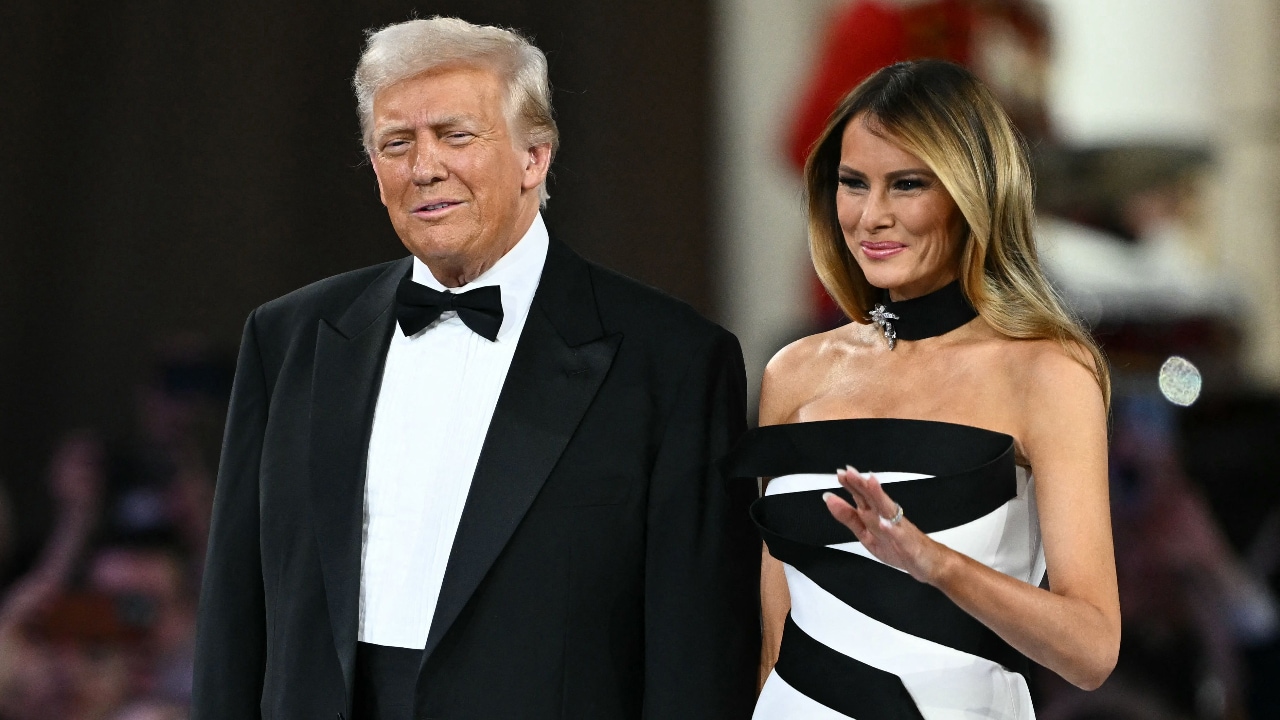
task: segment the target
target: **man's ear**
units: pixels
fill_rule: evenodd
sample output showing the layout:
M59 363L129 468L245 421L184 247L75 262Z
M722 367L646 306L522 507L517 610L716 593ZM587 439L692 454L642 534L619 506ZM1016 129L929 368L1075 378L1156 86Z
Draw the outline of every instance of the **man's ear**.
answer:
M551 159L551 143L542 143L528 147L527 151L522 188L528 190L535 188L542 184L546 179Z

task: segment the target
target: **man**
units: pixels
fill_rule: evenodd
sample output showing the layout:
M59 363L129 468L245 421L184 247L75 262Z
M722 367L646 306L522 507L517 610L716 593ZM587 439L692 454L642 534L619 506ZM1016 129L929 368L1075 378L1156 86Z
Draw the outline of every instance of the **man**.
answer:
M740 350L734 337L674 300L587 262L548 235L538 212L556 141L543 53L512 32L444 17L396 24L371 35L354 79L365 142L391 222L413 257L324 280L256 309L246 324L219 475L199 619L194 704L197 720L289 719L404 720L411 718L746 718L753 702L758 642L758 545L745 513L748 496L723 484L710 467L743 430L745 383Z

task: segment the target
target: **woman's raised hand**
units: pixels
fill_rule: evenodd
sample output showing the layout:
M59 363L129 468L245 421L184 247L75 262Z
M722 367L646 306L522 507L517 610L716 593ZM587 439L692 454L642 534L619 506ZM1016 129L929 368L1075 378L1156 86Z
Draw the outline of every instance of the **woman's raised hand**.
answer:
M837 480L854 497L853 505L834 493L824 493L823 498L832 515L852 531L865 548L882 562L905 571L921 582L931 583L953 551L931 539L907 519L904 509L889 497L873 474L862 474L850 466L836 471Z

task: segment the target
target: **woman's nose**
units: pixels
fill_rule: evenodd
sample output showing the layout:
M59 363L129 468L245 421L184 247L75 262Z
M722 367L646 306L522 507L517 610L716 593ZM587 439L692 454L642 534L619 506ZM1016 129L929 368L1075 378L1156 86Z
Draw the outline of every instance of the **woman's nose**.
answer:
M891 209L883 193L874 191L869 193L863 206L860 220L863 230L867 232L874 232L892 226L894 221Z

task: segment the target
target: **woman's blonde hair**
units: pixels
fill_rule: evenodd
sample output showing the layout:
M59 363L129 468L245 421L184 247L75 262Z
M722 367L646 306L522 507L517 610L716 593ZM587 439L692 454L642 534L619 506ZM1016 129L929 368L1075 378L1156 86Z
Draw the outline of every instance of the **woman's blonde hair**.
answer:
M918 157L935 173L960 210L967 228L962 244L959 278L965 297L987 323L1006 336L1021 339L1053 339L1094 373L1108 407L1110 399L1109 371L1098 345L1057 296L1040 267L1034 236L1034 182L1024 141L992 94L973 74L958 65L938 60L921 60L891 65L872 74L842 100L811 151L804 170L811 256L818 276L841 310L854 321L866 322L880 291L868 282L845 241L835 208L842 140L847 124L857 118L870 130Z

